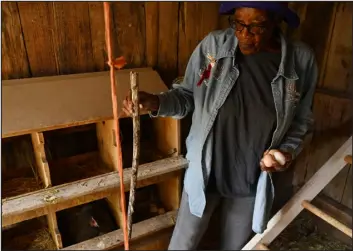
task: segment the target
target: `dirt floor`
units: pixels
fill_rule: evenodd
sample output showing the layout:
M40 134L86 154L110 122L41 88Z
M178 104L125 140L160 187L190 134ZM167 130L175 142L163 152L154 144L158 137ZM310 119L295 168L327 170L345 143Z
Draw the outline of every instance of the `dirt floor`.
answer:
M315 223L316 220L312 214L304 210L269 246L270 250L352 250L352 245L348 245L335 239L327 234L320 231Z

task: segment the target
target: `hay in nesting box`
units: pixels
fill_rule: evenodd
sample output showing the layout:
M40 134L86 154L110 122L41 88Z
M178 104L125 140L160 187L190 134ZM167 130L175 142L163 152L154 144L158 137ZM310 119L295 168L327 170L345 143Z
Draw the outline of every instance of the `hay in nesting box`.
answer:
M3 182L2 191L2 197L5 198L12 197L23 194L38 190L39 190L43 187L41 182L35 178L33 177L17 177L19 178L14 178Z
M42 228L35 231L27 231L27 234L25 234L13 237L11 240L3 240L3 247L4 249L15 250L56 250L57 248L54 242L48 229L46 228Z

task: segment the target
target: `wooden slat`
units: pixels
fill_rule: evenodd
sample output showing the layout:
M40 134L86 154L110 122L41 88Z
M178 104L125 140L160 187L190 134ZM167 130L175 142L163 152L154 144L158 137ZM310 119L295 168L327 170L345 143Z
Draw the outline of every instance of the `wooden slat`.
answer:
M54 211L48 210L47 214L47 218L49 230L53 239L55 243L57 248L60 249L63 247L62 238L58 227L56 214Z
M49 167L46 156L44 144L44 138L43 133L32 133L31 135L32 141L37 167L38 172L41 179L46 189L52 185L50 174ZM62 242L61 235L58 228L57 222L56 213L48 208L47 214L47 218L49 230L56 245L58 249L62 248Z
M90 19L89 15L88 2L66 2L52 1L55 26L54 31L54 47L58 58L59 74L68 74L88 72L92 72L94 69L92 50L92 44L90 32Z
M138 240L144 237L158 232L164 229L170 228L175 225L175 218L177 213L176 211L172 211L166 213L144 221L134 224L132 230L132 234L131 241L133 242ZM120 229L109 233L74 245L65 248L62 250L105 250L110 249L123 244L123 231Z
M158 31L159 31L158 27L159 11L159 6L160 2L154 1L146 1L145 3L145 7L146 29L146 62L149 67L154 67L157 65L158 61L158 43L159 39Z
M351 90L352 74L352 30L348 23L351 24L353 15L352 7L352 3L339 2L337 5L335 20L333 29L332 30L332 37L330 45L328 49L328 53L324 75L321 82L318 83L318 87L328 88L328 89L345 92Z
M352 137L350 137L336 152L314 175L286 204L286 205L275 214L268 223L267 228L262 234L256 234L241 250L252 250L260 243L270 244L292 221L303 209L300 203L304 200L308 200L310 201L319 194L322 190L346 165L343 159L344 156L352 152Z
M159 22L158 29L159 27L158 38L158 64L156 68L167 85L170 86L172 82L177 76L178 49L178 20L179 2L175 1L176 2L170 1L172 2L159 2Z
M36 132L31 134L31 136L36 162L38 172L41 179L43 183L45 188L47 188L51 186L52 185L50 176L50 172L47 159L46 156L44 144L44 140L43 133L38 133Z
M28 59L31 69L32 77L37 77L55 75L59 74L59 68L57 55L55 50L54 31L53 4L49 2L17 2L18 5L21 21Z
M301 203L303 207L312 213L333 226L347 235L352 238L352 229L346 226L334 218L318 208L306 200L305 200Z
M47 77L39 78L11 80L2 82L2 138L7 137L30 133L37 131L51 130L66 127L92 123L112 118L112 109L109 76L109 72L98 72L100 73L77 74L66 76ZM140 77L140 87L141 91L147 91L151 93L159 93L167 89L157 72L149 68L143 68L141 69L136 69ZM118 106L121 110L123 100L128 92L130 87L129 82L129 70L121 70L116 73L117 88L119 93L118 98ZM121 117L126 116L121 112Z
M30 75L29 63L28 63L20 19L17 4L17 2L5 1L1 3L1 11L2 19L1 30L2 34L1 39L1 75L2 79L8 79L29 77Z
M11 198L7 200L3 200L2 209L2 226L5 226L33 218L41 216L46 214L46 207L54 211L58 211L78 205L86 203L109 196L120 186L119 177L117 172L110 173L101 175L79 181L57 186L39 191ZM187 165L187 160L181 157L173 157L142 165L139 167L138 182L138 187L141 187L159 182L174 176L178 170L185 168ZM131 168L124 170L124 185L127 192L130 185Z
M97 71L109 70L107 63L108 60L107 57L105 39L105 28L104 24L103 3L101 2L95 2L91 1L93 2L88 2L89 8L90 25L92 45L92 52L93 58L94 70Z
M139 67L143 65L145 61L145 33L146 28L145 17L144 2L137 2L133 1L119 2L118 1L113 3L112 7L113 15L113 19L115 27L115 37L117 38L116 45L116 52L112 53L116 57L120 56L124 56L128 64L127 67Z

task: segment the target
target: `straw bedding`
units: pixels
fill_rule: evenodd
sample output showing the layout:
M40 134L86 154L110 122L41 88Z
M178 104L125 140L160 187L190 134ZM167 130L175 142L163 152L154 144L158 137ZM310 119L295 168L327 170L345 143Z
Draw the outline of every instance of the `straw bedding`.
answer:
M48 229L42 223L45 219L43 218L41 222L39 219L30 220L17 224L13 227L7 230L3 231L2 236L2 248L12 250L55 250L57 249L55 244Z
M43 187L40 181L33 177L17 177L19 178L15 178L8 180L4 181L2 187L2 198L6 198L15 196L35 191L40 189L43 188Z

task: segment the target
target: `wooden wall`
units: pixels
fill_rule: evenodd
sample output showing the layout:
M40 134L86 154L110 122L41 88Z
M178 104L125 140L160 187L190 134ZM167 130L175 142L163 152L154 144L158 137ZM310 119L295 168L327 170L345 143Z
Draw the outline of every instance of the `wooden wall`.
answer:
M46 76L107 70L104 34L103 2L2 2L2 78L7 79ZM314 48L320 69L320 77L314 103L315 125L314 138L295 164L294 185L301 185L319 168L351 133L351 105L349 100L352 80L352 8L349 8L350 3L319 2L292 2L291 7L297 11L302 21L301 27L296 30L284 29L288 36L302 40ZM218 2L113 2L114 48L115 56L125 56L129 67L151 66L157 69L169 87L171 80L183 74L189 57L198 42L208 33L213 30L227 27L227 18L218 16ZM352 181L352 169L346 168L340 174L324 191L328 195L352 209L351 191ZM190 122L190 117L182 122L182 138L185 139Z
M315 51L320 71L320 75L314 100L313 108L315 120L314 132L312 140L295 163L295 172L293 180L294 185L301 185L311 177L342 144L352 133L352 105L351 101L352 81L352 25L353 11L352 4L347 2L338 3L330 2L312 2L304 4L298 2L292 5L294 8L298 9L302 20L302 25L300 29L295 32L288 31L294 38L299 38L313 47ZM352 209L352 169L347 167L324 189L323 193Z

